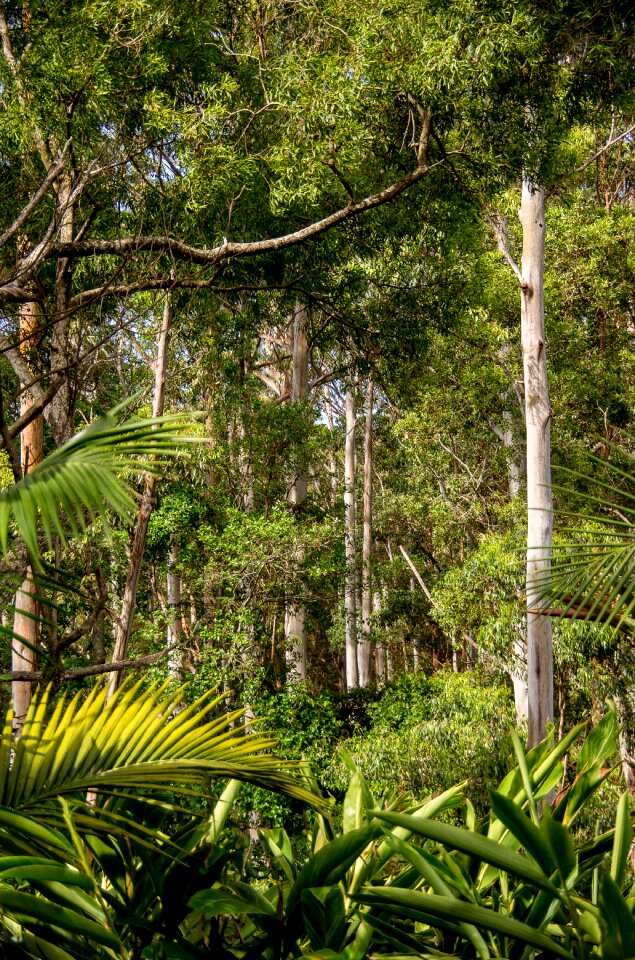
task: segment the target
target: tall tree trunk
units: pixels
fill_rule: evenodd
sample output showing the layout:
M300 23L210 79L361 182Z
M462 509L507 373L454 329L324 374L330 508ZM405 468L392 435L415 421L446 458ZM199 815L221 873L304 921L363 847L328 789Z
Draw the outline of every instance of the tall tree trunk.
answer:
M291 684L307 680L307 642L305 624L305 608L301 600L296 598L287 603L285 614L285 632L287 667L287 681ZM295 307L292 330L292 363L291 402L297 404L305 400L308 392L308 366L307 311L305 306L299 303ZM289 495L289 499L295 512L302 508L307 496L307 474L304 466L300 467L296 464L294 468L294 476ZM291 584L297 583L299 570L303 560L301 547L296 553Z
M328 456L331 492L333 507L337 503L338 491L338 476L336 460L331 446ZM329 384L324 385L324 409L326 420L332 436L335 428L334 420L332 399Z
M550 571L552 539L552 502L550 456L550 432L551 410L549 402L544 315L544 278L545 202L544 188L524 178L523 182L520 216L523 233L521 277L521 332L524 372L526 428L528 530L526 578L527 608L528 718L528 746L533 746L546 736L546 724L553 719L553 682L552 627L550 618L535 612L540 603L540 592Z
M12 640L12 671L34 671L37 661L36 648L39 642L39 633L37 619L37 606L31 568L28 567L25 579L16 594L13 632L25 641ZM22 432L20 438L20 449L21 471L24 477L43 459L43 420L40 414ZM19 307L20 333L20 350L28 367L32 367L32 355L37 348L39 320L39 307L37 302L27 302ZM14 712L14 731L18 736L21 731L32 695L32 685L28 682L12 681L12 704ZM27 411L34 399L22 383L23 391L21 395L21 413Z
M362 584L361 607L361 628L359 648L359 682L362 687L367 686L371 680L372 657L371 642L372 588L371 554L372 550L372 512L373 508L372 485L373 419L373 408L374 386L372 380L369 376L366 392L366 408L364 442L363 524L362 549Z
M520 721L527 721L528 717L527 646L525 632L525 624L520 623L515 631L512 643L512 651L513 657L511 670L516 714ZM520 468L514 440L514 425L511 411L505 410L502 415L503 424L502 441L507 451L508 487L510 502L515 501L520 494Z
M169 655L168 670L170 677L174 680L179 681L183 680L183 651L182 647L183 637L182 606L181 581L176 567L178 560L178 547L172 543L168 559L166 585L168 622L167 627L167 647L177 646Z
M133 624L138 584L147 536L148 526L153 507L157 478L155 474L147 473L137 519L132 537L126 579L119 618L116 625L115 640L112 662L117 663L125 659ZM168 341L173 312L171 294L167 293L165 300L162 319L157 341L156 357L154 365L155 375L152 414L156 418L163 415L166 378ZM113 696L121 683L121 671L114 671L110 674L109 687L109 698Z
M67 368L71 359L71 314L70 305L72 270L72 261L62 257L56 263L55 294L55 318L51 338L51 371L66 371L65 381L51 402L48 413L48 419L56 446L60 446L73 435L73 403L69 381L72 372ZM70 172L61 176L57 192L57 204L59 228L59 242L72 242L74 230L74 209L71 200L72 185Z
M346 391L345 404L345 468L344 491L345 519L345 548L346 566L345 589L345 646L346 684L348 690L357 688L359 684L357 645L357 620L356 597L357 572L355 534L356 521L355 514L355 434L356 422L354 389L351 385Z

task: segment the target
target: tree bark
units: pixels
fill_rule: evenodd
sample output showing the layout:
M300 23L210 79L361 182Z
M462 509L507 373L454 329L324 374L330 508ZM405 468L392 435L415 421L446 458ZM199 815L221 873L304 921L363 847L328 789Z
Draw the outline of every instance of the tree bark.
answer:
M528 720L527 644L524 628L525 624L519 624L512 643L512 658L511 676L513 685L516 716L522 723ZM507 451L508 489L510 503L518 498L520 491L520 468L514 440L514 423L512 414L510 410L504 410L502 416L503 423L502 442ZM510 352L507 344L504 353Z
M357 623L356 592L357 572L355 534L356 530L355 503L355 432L356 424L354 388L350 386L346 391L345 404L345 468L344 491L345 519L345 551L346 565L345 588L345 648L346 684L348 691L357 688L359 684L357 649Z
M284 622L286 647L287 682L291 684L306 681L307 675L307 645L304 604L297 597L287 603ZM300 403L306 398L308 391L308 367L307 310L303 304L298 303L295 309L292 327L292 360L291 403ZM306 470L294 464L294 477L289 493L289 500L296 513L306 501L308 484ZM300 547L295 555L291 580L292 585L298 581L298 572L303 560L303 553Z
M13 633L24 639L24 643L14 638L12 644L12 671L35 671L37 663L36 649L39 643L39 632L37 620L37 607L35 586L32 581L32 569L28 567L25 579L16 594ZM41 413L20 434L21 473L25 477L43 458L43 421ZM20 351L28 369L32 353L36 350L39 324L39 305L35 302L28 302L19 307L20 334ZM12 703L14 714L14 731L17 736L21 732L32 695L32 683L12 682ZM32 404L32 395L25 389L21 395L21 414Z
M333 507L337 503L338 493L338 477L337 466L334 454L331 447L329 450L329 465L330 483ZM333 411L333 406L329 384L324 385L324 410L327 423L329 430L333 435L335 427Z
M51 340L51 370L63 370L69 366L71 337L71 312L70 308L72 269L72 261L66 258L60 258L56 264L55 291L55 321L53 325ZM64 376L63 382L50 404L47 417L56 446L60 446L73 435L73 404L69 382L69 371ZM74 210L71 197L72 191L71 174L65 173L60 178L57 191L58 229L60 242L72 242L74 226Z
M181 581L176 568L178 560L178 548L174 543L170 549L167 568L167 582L166 586L168 623L167 628L167 648L174 648L169 655L168 664L168 671L171 679L180 682L183 678L183 651L182 647L183 637L182 608Z
M364 443L363 525L362 548L362 586L361 609L361 629L359 647L359 683L362 688L370 684L372 660L371 649L372 581L371 559L372 547L372 513L373 509L372 486L373 420L373 407L374 387L372 378L369 378L366 393L366 409Z
M532 747L546 736L546 724L553 719L553 682L552 625L549 617L536 612L541 603L540 594L550 570L552 541L552 505L550 451L550 432L551 410L549 402L544 315L544 277L545 201L544 188L524 178L523 182L520 216L523 233L521 276L521 332L524 374L526 429L528 532L526 576L527 608L528 718L528 746Z
M147 473L137 519L132 537L126 580L119 618L116 625L115 640L112 662L116 663L125 660L133 624L138 584L147 536L148 526L153 507L157 478L155 474ZM157 342L156 358L154 363L155 379L152 414L155 418L163 415L167 364L167 350L173 311L171 295L167 293ZM113 696L121 683L122 671L113 671L109 683L109 698Z

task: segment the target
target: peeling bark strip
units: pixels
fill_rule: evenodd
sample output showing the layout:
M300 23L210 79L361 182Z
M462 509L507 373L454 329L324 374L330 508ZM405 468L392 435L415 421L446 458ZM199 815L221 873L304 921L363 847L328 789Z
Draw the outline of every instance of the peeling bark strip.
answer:
M152 513L157 478L155 474L147 474L131 545L126 581L119 620L116 626L115 641L112 663L116 664L124 660L132 631L138 584L146 541L149 521ZM173 312L171 295L167 294L165 301L162 320L157 342L157 352L154 364L155 384L153 399L153 417L163 416L167 365L167 348ZM108 698L112 697L121 683L121 671L114 671L110 679Z
M526 579L527 609L528 715L528 746L532 747L546 736L546 724L553 719L553 685L552 624L550 618L535 612L540 606L540 593L551 565L552 531L553 524L550 455L550 432L551 410L549 402L544 315L544 281L545 197L543 187L523 179L520 216L523 232L521 291L521 328L525 389L528 527Z

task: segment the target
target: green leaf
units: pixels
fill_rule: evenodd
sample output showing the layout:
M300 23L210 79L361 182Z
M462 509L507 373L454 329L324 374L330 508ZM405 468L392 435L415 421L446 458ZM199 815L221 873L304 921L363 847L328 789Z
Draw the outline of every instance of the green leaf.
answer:
M220 887L216 887L211 889L199 891L193 895L188 904L196 913L205 919L223 915L250 915L265 914L271 916L276 916L275 909L263 897L246 899L242 896L229 890Z
M367 786L364 778L360 772L356 772L352 778L344 798L343 807L343 823L342 828L344 833L364 826L367 822L366 811L374 806L373 798Z
M28 922L42 922L48 927L58 928L76 937L85 937L98 943L113 948L119 948L119 941L115 934L106 928L104 923L100 924L88 919L77 912L56 904L52 904L41 897L0 887L0 908L18 919Z
M625 874L629 853L633 839L633 832L628 794L623 794L618 803L616 817L615 829L610 876L619 888L624 882Z
M507 797L495 791L490 791L490 798L492 811L522 846L548 876L555 870L555 864L548 848L544 843L544 839L539 829L525 814L520 806Z
M11 519L15 522L18 534L24 542L35 564L41 568L38 534L40 523L50 548L55 534L65 543L66 531L61 517L65 517L73 535L78 534L109 509L123 520L131 520L135 510L135 498L122 478L123 472L132 466L150 472L156 471L183 443L201 441L188 433L192 426L180 414L116 424L117 408L101 417L87 428L50 454L21 480L0 493L0 546L6 555Z
M338 886L326 886L328 887L306 888L301 892L301 907L303 916L312 945L314 949L328 948L337 950L341 949L344 937L346 925L344 895L342 889Z
M614 880L607 874L603 874L600 886L599 903L601 914L601 923L603 928L602 949L603 960L628 960L635 956L635 918Z
M563 885L568 889L577 875L577 858L572 837L567 827L559 823L552 817L549 808L545 807L540 820L540 830L552 855L558 869Z
M287 914L291 915L297 910L302 890L315 887L323 887L338 883L344 878L348 870L365 848L381 834L379 825L369 825L349 832L333 840L315 854L301 871L290 892L287 907Z
M437 917L446 920L471 924L480 929L492 930L521 943L543 950L550 951L553 955L573 960L572 954L550 936L504 914L450 897L443 897L410 890L403 890L384 887L376 892L354 896L355 901L389 911L398 912L403 907L411 911L410 916L421 914L421 922L429 922L424 917Z
M379 819L396 825L405 827L411 831L441 844L450 849L455 849L501 869L525 881L558 897L560 893L541 869L519 854L484 836L455 826L387 811L373 811L373 815Z

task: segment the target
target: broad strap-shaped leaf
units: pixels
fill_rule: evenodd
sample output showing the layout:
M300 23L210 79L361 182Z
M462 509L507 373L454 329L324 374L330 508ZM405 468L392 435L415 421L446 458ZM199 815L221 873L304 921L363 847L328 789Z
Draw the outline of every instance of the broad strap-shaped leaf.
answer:
M411 832L437 842L451 850L457 850L481 861L496 867L536 887L547 891L557 897L561 895L542 869L520 854L482 835L466 829L435 821L386 811L373 811L373 815L382 821L408 828Z
M439 896L418 891L382 887L371 892L355 895L354 901L398 915L405 915L424 923L430 923L430 919L438 917L442 921L454 923L465 923L473 925L481 930L490 930L501 934L520 943L546 951L550 955L573 960L573 955L552 937L524 923L497 911L450 897Z
M614 841L611 863L611 877L619 888L624 883L626 867L633 838L633 832L628 794L623 794L618 803L616 818Z
M520 806L507 797L495 791L489 791L492 812L510 832L520 846L524 847L525 850L548 876L554 871L555 865L551 854L538 827L528 818Z
M423 852L418 851L411 845L397 838L390 838L396 851L417 870L425 882L438 896L458 898L456 892L451 888L427 855ZM478 956L484 960L489 960L490 952L480 932L474 925L467 923L460 923L459 926L462 934L474 947Z

